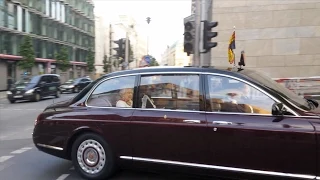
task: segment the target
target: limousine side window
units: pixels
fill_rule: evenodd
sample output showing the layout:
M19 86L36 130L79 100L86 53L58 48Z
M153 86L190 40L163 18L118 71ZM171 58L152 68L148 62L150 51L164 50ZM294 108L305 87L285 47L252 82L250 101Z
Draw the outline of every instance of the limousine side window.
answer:
M98 85L96 89L92 93L87 101L87 105L89 106L102 107L110 107L127 108L131 108L133 104L133 92L135 80L135 76L127 76L125 77L120 77L107 80Z
M142 108L171 109L172 110L191 110L198 111L200 107L199 92L200 87L199 82L199 75L152 75L150 76L142 76L140 85L139 90L139 98L140 102L138 102L139 106Z
M255 88L247 84L237 80L231 78L220 76L208 76L209 98L210 110L213 112L224 112L245 113L266 114L271 115L272 105L276 102L269 97Z

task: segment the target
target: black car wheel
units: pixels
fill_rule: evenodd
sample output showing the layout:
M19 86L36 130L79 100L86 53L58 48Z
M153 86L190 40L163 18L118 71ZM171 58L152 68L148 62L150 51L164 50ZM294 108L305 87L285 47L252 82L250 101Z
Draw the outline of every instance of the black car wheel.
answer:
M114 172L115 168L115 162L113 154L109 146L105 140L99 136L95 134L91 133L87 133L82 135L76 139L72 146L72 150L71 154L73 163L75 168L80 174L83 178L88 179L95 179L93 180L109 178Z
M14 102L15 104L15 100L9 100L9 102L13 104Z

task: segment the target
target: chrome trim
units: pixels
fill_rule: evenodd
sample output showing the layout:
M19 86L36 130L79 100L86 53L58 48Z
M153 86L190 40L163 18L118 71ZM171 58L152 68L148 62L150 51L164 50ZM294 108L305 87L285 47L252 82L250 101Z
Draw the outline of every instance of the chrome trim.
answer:
M239 168L230 167L220 166L210 165L194 163L189 163L176 161L162 160L157 159L143 158L127 156L120 156L121 159L133 160L137 161L141 161L150 162L167 164L178 165L194 167L206 168L210 169L223 170L239 172L249 173L265 175L269 175L285 177L303 178L306 179L313 179L318 178L317 176L309 175L297 174L287 173L268 171L258 170Z
M201 123L201 120L183 120L184 123L192 123L190 124L197 123Z
M87 103L87 102L92 93L96 88L98 86L102 83L108 80L115 78L131 76L144 75L148 75L167 74L188 74L207 75L213 75L226 77L240 81L249 85L255 88L276 102L281 103L283 103L282 102L262 89L251 83L242 79L229 75L217 73L203 72L188 72L190 71L181 72L177 71L167 72L159 71L161 72L152 72L138 73L134 73L122 75L115 76L103 79L100 83L98 83L89 91L89 95L86 99L85 102L85 106L90 107L103 108L117 108L115 107L106 107L88 106ZM284 105L285 108L291 113L295 116L300 116L300 115L290 108L288 106ZM193 111L187 110L185 111L192 112L207 112L205 111ZM249 115L249 113L237 113L240 114ZM253 114L256 115L262 115L260 114ZM141 108L135 108L138 109L143 109ZM156 110L161 110L159 109L153 109ZM238 114L236 113L231 113L234 114ZM172 111L176 111L178 110L174 110ZM149 110L151 109L146 109Z
M222 121L214 121L211 123L218 125L232 125L232 122Z
M63 148L54 146L47 145L43 144L37 143L37 145L42 147L56 150L63 151Z

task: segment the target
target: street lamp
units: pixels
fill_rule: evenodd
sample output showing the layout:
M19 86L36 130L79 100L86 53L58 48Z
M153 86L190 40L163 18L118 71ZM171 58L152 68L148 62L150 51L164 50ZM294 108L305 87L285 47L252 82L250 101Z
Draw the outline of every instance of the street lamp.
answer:
M149 55L149 36L150 30L148 29L147 43L147 55ZM151 21L151 18L149 17L147 17L146 20L148 24L149 25Z

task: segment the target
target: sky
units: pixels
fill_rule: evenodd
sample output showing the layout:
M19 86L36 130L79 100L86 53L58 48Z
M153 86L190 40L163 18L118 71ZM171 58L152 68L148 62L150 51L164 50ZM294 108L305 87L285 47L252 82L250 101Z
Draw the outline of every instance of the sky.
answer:
M183 38L183 19L191 14L191 0L94 0L95 5L95 9L96 15L101 16L105 19L106 22L113 19L119 15L129 15L133 17L137 22L139 29L142 29L147 39L147 34L149 31L149 54L154 56L157 60L161 61L161 55L165 50L169 46L178 40ZM147 16L151 18L149 26L146 21Z

